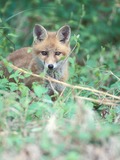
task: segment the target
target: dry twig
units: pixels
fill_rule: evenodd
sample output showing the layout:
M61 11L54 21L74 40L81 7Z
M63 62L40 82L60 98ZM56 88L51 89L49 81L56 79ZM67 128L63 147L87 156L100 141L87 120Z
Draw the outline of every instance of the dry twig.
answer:
M103 97L97 100L92 98L90 98L77 96L77 97L82 98L82 99L91 101L96 103L108 105L115 105L119 103L120 103L120 97L110 94L106 92L100 91L93 88L93 89L88 87L84 87L76 85L76 86L63 82L47 76L44 77L27 71L17 67L12 64L9 63L9 66L15 70L17 70L21 72L22 73L27 74L31 76L38 77L49 81L52 82L58 83L63 85L74 90L74 89L83 90L89 91L93 93L93 94L97 94L99 97Z

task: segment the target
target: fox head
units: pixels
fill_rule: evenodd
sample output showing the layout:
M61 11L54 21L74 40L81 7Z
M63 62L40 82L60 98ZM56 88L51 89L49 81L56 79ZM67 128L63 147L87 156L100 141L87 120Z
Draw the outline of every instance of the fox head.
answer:
M36 56L43 64L46 69L50 69L51 70L57 68L61 63L65 57L67 57L70 52L70 47L69 43L71 34L71 30L69 26L67 25L66 25L62 27L56 32L48 32L43 26L36 24L33 30L33 36L34 40L33 45L33 52Z

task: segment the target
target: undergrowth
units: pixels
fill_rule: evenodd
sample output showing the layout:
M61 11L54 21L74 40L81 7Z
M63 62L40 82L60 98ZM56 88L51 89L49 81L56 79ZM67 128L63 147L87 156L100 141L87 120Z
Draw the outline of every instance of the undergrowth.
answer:
M67 1L62 4L62 0L51 2L45 1L45 3L37 1L31 1L28 8L35 7L35 11L33 16L33 12L28 10L21 13L17 11L24 8L28 3L27 0L22 4L17 9L11 0L2 3L4 7L0 11L2 15L0 19L0 34L2 38L0 42L0 56L5 58L15 47L20 48L24 46L31 45L32 29L35 23L39 22L51 29L57 29L67 22L71 26L72 30L71 47L77 46L69 58L69 80L63 84L66 87L63 94L59 96L55 102L52 101L50 96L46 94L47 89L38 84L34 83L32 91L19 80L32 74L28 72L15 67L6 62L6 64L11 74L9 78L13 78L16 82L11 82L5 77L2 69L0 72L0 100L0 159L3 160L51 160L77 160L81 159L88 160L100 160L118 160L120 156L119 149L120 151L120 133L119 129L120 121L120 72L119 74L120 66L120 50L118 38L119 32L119 2L102 1L100 6L95 0L93 4L88 0L84 2L76 0L73 5L73 1ZM39 4L43 7L40 13L38 8ZM45 10L46 6L51 9ZM15 13L11 14L12 9ZM47 18L51 16L51 20Z

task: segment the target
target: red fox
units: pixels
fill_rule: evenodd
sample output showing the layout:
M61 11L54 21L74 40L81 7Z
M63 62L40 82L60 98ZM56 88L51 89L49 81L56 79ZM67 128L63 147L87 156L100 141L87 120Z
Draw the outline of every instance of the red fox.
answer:
M66 25L62 27L56 32L49 32L42 26L38 24L36 24L33 30L33 46L31 47L22 48L10 54L7 58L7 60L17 67L30 70L34 73L36 74L40 74L43 72L47 75L53 78L65 82L68 78L68 62L66 59L70 52L71 51L70 46L70 41L71 31L70 26ZM30 88L32 87L32 83L37 81L38 83L46 85L44 86L48 88L48 93L49 95L53 95L56 90L59 94L63 91L64 87L64 86L60 84L46 81L36 77L31 76L24 79L24 83ZM3 70L6 77L9 77L10 74L8 72L4 64L3 65Z

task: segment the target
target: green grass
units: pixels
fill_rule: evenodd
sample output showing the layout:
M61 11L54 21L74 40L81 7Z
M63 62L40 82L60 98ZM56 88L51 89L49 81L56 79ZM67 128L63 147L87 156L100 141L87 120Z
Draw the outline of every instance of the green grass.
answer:
M116 156L116 160L119 156L119 114L120 110L119 103L119 98L117 95L118 89L118 78L114 84L111 90L108 86L107 89L104 87L105 92L96 90L92 87L96 85L96 82L91 86L91 79L88 80L88 82L83 80L86 84L81 83L77 85L78 89L75 89L73 85L75 80L75 85L77 81L76 77L71 74L69 82L67 84L71 83L70 87L64 91L64 96L58 97L57 101L53 102L50 97L46 94L45 90L41 85L34 84L34 92L30 91L24 84L19 82L18 78L20 73L17 71L10 76L15 79L17 83L10 82L5 78L1 79L0 102L0 143L1 147L0 151L1 155L1 159L5 160L5 156L8 158L15 159L12 157L23 159L24 157L28 157L32 159L66 159L70 160L75 159L75 160L82 159L94 159L97 155L101 160L102 156L107 158ZM93 80L95 77L97 82L100 78L105 82L106 78L102 79L103 76L100 72L99 68L94 68L91 73ZM113 148L108 148L114 145L118 145L118 148L113 149L113 153L109 151ZM110 104L106 104L106 100L109 100ZM85 67L81 68L81 72L84 71ZM96 69L99 74L96 77ZM73 69L70 65L70 70ZM83 100L88 97L88 100ZM110 153L106 152L107 149ZM109 72L107 76L110 76ZM83 75L81 74L81 78ZM97 100L98 102L94 101ZM100 152L99 154L98 149Z

